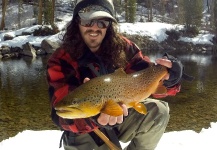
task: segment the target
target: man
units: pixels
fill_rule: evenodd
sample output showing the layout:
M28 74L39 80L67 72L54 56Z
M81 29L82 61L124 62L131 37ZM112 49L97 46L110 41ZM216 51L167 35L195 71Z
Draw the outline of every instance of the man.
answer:
M146 100L144 103L148 111L147 115L138 114L134 109L129 109L123 104L119 104L123 109L123 115L116 117L102 113L94 117L83 119L64 119L57 116L54 107L63 97L80 85L88 81L97 76L114 72L118 68L123 67L126 73L131 73L148 67L149 58L143 55L137 46L132 42L117 32L117 22L114 16L114 8L112 0L78 0L75 7L72 20L69 24L63 37L62 44L53 54L48 61L47 78L49 85L49 93L52 106L52 111L51 113L52 119L64 132L62 137L65 150L104 150L108 149L107 145L92 131L97 127L108 136L115 144L119 145L119 141L126 142L131 141L129 145L124 149L129 150L151 150L155 149L166 128L169 118L169 108L167 103L159 100ZM169 55L165 54L165 56L156 60L156 63L168 67L169 74L165 77L164 84L168 90L166 94L160 95L153 95L158 98L169 95L175 95L180 89L179 83L182 76L183 65L177 59Z

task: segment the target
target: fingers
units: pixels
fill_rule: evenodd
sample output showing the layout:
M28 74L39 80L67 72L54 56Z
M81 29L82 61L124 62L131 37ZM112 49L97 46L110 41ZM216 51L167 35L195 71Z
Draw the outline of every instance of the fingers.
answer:
M86 77L83 81L83 83L85 83L91 79Z
M113 125L114 125L118 123L119 124L121 124L123 121L123 115L118 116L116 117L108 115L104 113L101 113L97 120L99 124L104 125L108 125L106 124Z
M120 106L121 106L123 110L123 114L124 116L128 116L128 110L126 105L124 104L120 104Z
M103 125L107 125L109 122L109 120L110 116L106 114L102 113L101 113L97 120L99 124Z
M101 113L97 120L99 124L103 125L107 125L108 124L112 126L113 125L118 124L116 123L121 124L123 121L123 117L128 115L128 110L126 105L124 104L120 104L120 105L123 109L123 115L117 116L118 117L107 115L109 114Z
M162 80L168 80L170 75L169 73L165 75Z
M151 62L150 58L148 56L144 56L143 59L148 62Z
M164 66L168 68L172 68L172 62L169 60L165 58L158 58L157 60L156 58L156 63ZM169 73L168 74L164 76L162 80L168 80L170 76Z
M172 68L172 62L170 60L161 58L157 58L159 59L156 59L156 63L164 66L168 68Z

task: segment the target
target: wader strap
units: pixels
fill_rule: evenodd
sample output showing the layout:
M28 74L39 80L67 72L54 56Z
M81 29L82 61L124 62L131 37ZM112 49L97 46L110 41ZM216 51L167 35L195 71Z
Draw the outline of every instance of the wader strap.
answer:
M69 139L68 139L70 135L71 139L70 137L70 143L75 143L75 135L76 135L78 134L68 131L65 130L65 132L64 130L60 139L59 148L63 147L62 146L63 140L67 146L69 143Z
M100 76L100 73L99 72L95 70L94 66L91 64L87 64L87 65L96 76Z
M112 142L113 143L121 149L122 149L121 145L117 136L114 130L112 129L105 129L105 131L107 135L107 136Z
M63 147L62 146L62 143L63 139L66 134L67 131L63 131L62 135L60 139L59 148ZM66 139L67 139L67 138L66 137Z

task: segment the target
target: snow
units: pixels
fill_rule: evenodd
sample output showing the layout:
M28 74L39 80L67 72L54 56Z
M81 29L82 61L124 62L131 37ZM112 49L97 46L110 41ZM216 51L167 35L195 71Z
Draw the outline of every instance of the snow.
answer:
M217 123L210 123L211 127L207 129L202 129L200 133L195 132L191 130L187 130L170 132L165 133L156 149L157 150L191 150L195 149L200 150L216 150L217 148L216 144L217 134ZM0 150L12 150L16 149L29 150L43 150L45 149L60 150L64 148L59 149L59 142L61 135L61 131L55 130L45 130L39 131L25 130L12 137L11 137L0 142ZM179 30L183 27L180 25L175 25L164 23L154 22L140 23L138 22L133 24L131 23L120 23L120 32L124 33L133 34L139 34L143 35L148 36L153 40L160 42L167 38L165 31L168 30ZM5 31L0 33L0 47L4 45L15 47L20 47L27 42L30 42L32 45L39 46L42 40L46 38L52 39L54 41L59 41L59 33L51 36L35 37L33 35L19 36L16 37L16 35L21 35L22 32L28 31L32 31L40 26L36 25L31 27L27 27L14 31ZM196 37L192 38L182 37L179 40L187 42L191 42L194 44L212 44L211 40L214 35L206 33L201 33ZM62 30L65 26L72 16L66 15L64 17L66 21L58 22L57 26ZM16 38L12 39L14 40L3 41L4 34L8 34ZM125 143L121 143L124 148L127 144Z
M164 41L167 37L166 30L178 30L182 29L182 25L171 24L156 22L150 22L144 23L138 22L133 24L131 23L121 23L119 24L119 28L121 33L125 33L133 35L134 34L139 34L143 36L147 36L151 39L160 42ZM52 39L54 41L59 41L59 37L61 37L62 32L55 35L38 37L31 35L22 36L18 36L16 35L21 35L22 32L31 32L40 27L39 25L35 25L35 26L23 28L15 31L7 31L0 34L0 47L4 45L14 47L21 47L22 49L22 45L28 42L33 45L38 46L40 46L42 40L48 38L48 39ZM212 45L212 39L214 35L206 33L202 33L197 36L192 38L188 37L180 37L180 41L188 42L192 42L194 44L208 44ZM14 37L16 37L12 40L4 41L3 38L5 34L8 34ZM58 23L58 28L62 29L66 26L66 22L61 22L63 23Z
M176 131L164 133L164 134L159 143L156 149L157 150L196 150L194 149L201 150L216 150L217 148L216 144L217 132L217 123L211 123L211 127L207 129L203 128L200 133L190 130ZM14 137L12 137L8 139L3 140L0 144L0 149L3 150L12 150L16 149L25 150L29 150L31 146L31 150L42 150L46 149L53 150L63 150L63 147L59 148L60 137L61 137L62 132L57 130L46 130L38 131L26 130L24 131L19 133ZM122 143L121 141L121 145L123 149L125 147L129 144L127 143Z
M167 34L164 32L167 30L180 30L184 27L180 25L175 25L163 23L157 22L148 22L144 23L138 22L133 24L131 23L120 23L120 32L131 34L139 34L143 36L148 36L152 38L150 39L160 42L164 41L167 37Z

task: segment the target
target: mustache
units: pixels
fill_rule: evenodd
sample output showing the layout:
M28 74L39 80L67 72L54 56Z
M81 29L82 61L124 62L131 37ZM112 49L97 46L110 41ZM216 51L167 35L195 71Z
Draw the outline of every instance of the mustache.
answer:
M86 29L85 34L94 33L101 34L103 33L99 30L93 31L95 30L90 29L88 30L87 31Z

